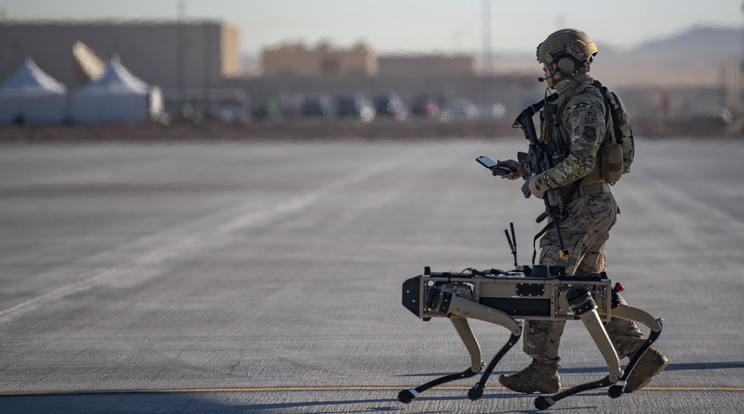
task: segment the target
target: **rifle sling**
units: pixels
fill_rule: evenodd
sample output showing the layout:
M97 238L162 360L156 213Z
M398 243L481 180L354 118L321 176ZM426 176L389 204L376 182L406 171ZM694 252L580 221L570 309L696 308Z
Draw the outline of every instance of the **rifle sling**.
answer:
M535 235L533 239L533 249L532 264L535 265L536 253L536 244L537 240L543 236L552 225L559 226L561 222L567 218L565 210L561 211L560 219L556 222L552 221L555 219L551 216L549 216L550 219L546 226ZM572 184L571 190L565 200L566 203L569 202L578 191L579 190L582 179L579 179ZM565 246L561 246L561 248L565 248Z

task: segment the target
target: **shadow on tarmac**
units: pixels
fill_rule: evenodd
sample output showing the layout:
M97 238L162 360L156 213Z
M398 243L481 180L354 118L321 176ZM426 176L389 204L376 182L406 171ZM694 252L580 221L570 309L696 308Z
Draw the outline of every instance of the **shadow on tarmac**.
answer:
M242 404L234 397L218 398L214 395L245 394L239 391L233 392L208 391L199 393L185 392L129 392L116 390L109 392L90 392L90 393L9 395L0 396L0 404L3 408L3 413L45 414L55 413L97 414L102 412L118 414L159 413L209 413L213 414L228 413L281 413L306 411L310 407L320 408L328 405L329 411L313 411L314 413L339 412L331 407L361 405L366 407L352 412L369 412L406 411L410 413L416 413L405 408L410 406L399 403L396 399L397 392L390 392L390 398L372 399L283 402L256 404ZM744 369L744 362L712 362L710 363L695 363L669 364L665 371L728 369ZM494 392L484 395L483 399L526 398L533 399L534 395ZM451 396L419 396L417 401L452 401L468 399L464 394ZM582 367L561 370L566 373L600 373L606 371L605 367ZM396 375L396 377L411 377L440 376L444 373L423 373L417 374ZM277 400L287 400L281 394L277 394ZM348 406L340 410L348 413ZM244 396L250 402L250 396Z
M663 371L707 370L718 369L729 369L744 368L744 362L712 362L708 363L669 363ZM560 373L602 373L607 371L607 367L596 367L561 368ZM451 374L453 372L438 372L434 373L426 373L404 374L395 375L395 377L439 377ZM494 371L491 376L496 376L502 374L510 374L514 371Z

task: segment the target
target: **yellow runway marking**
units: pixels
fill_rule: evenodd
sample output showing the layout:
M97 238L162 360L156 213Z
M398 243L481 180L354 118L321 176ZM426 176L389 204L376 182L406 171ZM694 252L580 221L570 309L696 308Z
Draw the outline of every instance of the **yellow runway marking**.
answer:
M82 390L60 391L18 392L0 392L0 396L44 396L67 395L98 394L152 393L206 393L229 392L271 392L294 391L383 391L409 389L403 386L336 386L298 387L286 386L288 387L246 387L224 388L194 388L172 389L128 389L106 390ZM644 387L645 391L724 391L743 392L744 388L740 387ZM433 389L446 390L468 390L472 387L440 386ZM506 387L486 387L486 390L506 390ZM570 387L562 387L563 390Z

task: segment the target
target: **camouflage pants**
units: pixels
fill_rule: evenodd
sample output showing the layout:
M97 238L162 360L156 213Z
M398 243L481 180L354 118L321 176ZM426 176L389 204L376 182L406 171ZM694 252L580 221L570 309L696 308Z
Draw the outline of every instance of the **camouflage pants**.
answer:
M553 228L547 231L540 241L540 264L565 266L567 275L583 276L597 274L606 270L606 242L609 237L609 231L615 223L618 210L614 199L611 193L584 194L566 205L568 216L560 225L561 231L565 246L569 251L570 257L567 262L559 258L560 247L556 233ZM524 352L530 356L541 361L559 361L558 350L561 336L566 322L536 321L527 321L523 342ZM633 353L642 345L643 336L634 322L613 317L605 326L606 330L621 358ZM620 297L621 303L626 302Z

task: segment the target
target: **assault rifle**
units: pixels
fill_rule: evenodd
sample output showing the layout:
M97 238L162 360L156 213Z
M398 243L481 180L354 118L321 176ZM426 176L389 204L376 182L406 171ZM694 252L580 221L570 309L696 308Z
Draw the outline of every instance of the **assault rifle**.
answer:
M546 149L547 145L538 140L533 121L533 117L547 102L551 102L556 99L558 95L554 94L545 99L527 107L516 118L512 126L521 129L529 143L529 153L519 152L518 159L520 163L529 163L531 167L531 174L536 175L553 168L553 164L550 152ZM545 211L537 217L536 222L539 223L549 217L550 221L546 227L535 236L535 242L551 225L555 227L560 248L560 259L569 260L569 252L565 247L559 224L565 218L562 213L562 200L558 189L548 190L544 198ZM529 198L531 194L529 187L529 179L527 179L522 187L522 191L525 197ZM534 265L536 251L533 255L533 263ZM554 116L553 113L546 116Z

